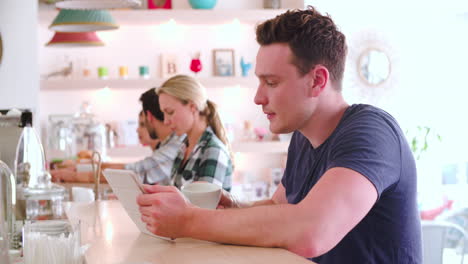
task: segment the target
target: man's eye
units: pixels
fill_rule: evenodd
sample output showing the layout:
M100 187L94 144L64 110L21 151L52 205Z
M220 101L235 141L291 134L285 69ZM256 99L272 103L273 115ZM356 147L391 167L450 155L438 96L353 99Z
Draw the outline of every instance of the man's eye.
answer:
M275 86L276 84L276 82L268 81L266 81L266 85L271 86Z

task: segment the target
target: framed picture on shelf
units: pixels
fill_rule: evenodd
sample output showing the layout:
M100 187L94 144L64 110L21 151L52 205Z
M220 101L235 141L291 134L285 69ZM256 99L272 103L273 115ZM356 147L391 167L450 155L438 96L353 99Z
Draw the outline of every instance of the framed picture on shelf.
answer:
M164 78L168 78L173 76L179 73L179 69L178 58L176 54L170 53L168 54L161 54L160 58L161 66L161 77Z
M235 76L235 59L234 50L232 49L214 49L213 52L213 62L214 76Z

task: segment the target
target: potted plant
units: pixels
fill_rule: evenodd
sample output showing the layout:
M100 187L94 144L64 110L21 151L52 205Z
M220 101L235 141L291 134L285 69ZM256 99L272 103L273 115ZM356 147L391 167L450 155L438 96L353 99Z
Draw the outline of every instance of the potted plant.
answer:
M406 131L406 134L409 140L410 146L414 156L416 160L420 160L421 156L428 151L429 144L435 141L441 142L442 140L441 136L437 133L431 127L418 125L414 131Z

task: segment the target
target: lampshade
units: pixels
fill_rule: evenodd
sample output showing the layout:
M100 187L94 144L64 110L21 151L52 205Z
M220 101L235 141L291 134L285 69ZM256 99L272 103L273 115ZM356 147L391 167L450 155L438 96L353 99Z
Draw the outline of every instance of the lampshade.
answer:
M95 32L55 32L55 34L51 40L45 46L64 47L87 47L100 46L104 46L104 44L99 38Z
M104 9L125 8L135 7L141 5L141 0L65 0L56 3L56 8L67 9Z
M96 31L117 29L119 27L111 15L108 10L80 10L62 9L49 27L50 30L61 32L87 32Z

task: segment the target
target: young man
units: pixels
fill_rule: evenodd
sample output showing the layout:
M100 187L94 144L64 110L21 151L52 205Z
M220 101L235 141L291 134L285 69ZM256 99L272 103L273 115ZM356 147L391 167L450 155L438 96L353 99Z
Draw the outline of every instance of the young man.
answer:
M164 124L164 115L160 108L159 101L159 97L153 87L141 95L140 100L141 101L143 110L146 116L146 127L151 138L155 139L156 138L160 139L161 141L152 155L144 159L144 160L122 166L110 166L114 168L123 168L135 171L141 178L144 183L167 185L170 184L171 173L175 158L182 146L183 140L186 136L178 136L174 134L168 126Z
M271 199L250 204L241 204L227 194L223 195L220 204L225 210L206 210L198 208L185 201L179 191L170 186L145 186L148 193L137 198L142 216L149 230L156 234L171 237L190 237L224 243L270 247L281 247L320 263L421 263L421 239L419 218L416 203L416 172L414 159L403 133L394 119L384 111L368 105L348 105L340 94L347 50L344 37L329 16L323 16L311 7L306 10L289 11L273 19L267 21L257 27L257 40L261 46L257 54L256 73L260 80L254 102L262 107L270 123L270 130L275 133L287 133L295 131L290 144L286 169L281 183Z
M153 87L141 95L140 99L146 118L146 128L153 139L159 138L160 142L153 154L138 162L128 164L108 163L103 163L101 168L127 169L135 171L140 178L144 183L151 184L157 183L163 185L170 185L170 180L172 167L179 150L182 146L184 136L179 137L172 133L171 129L164 124L164 116L159 105L159 98ZM77 173L75 167L73 166L63 169L52 170L51 173L54 180L59 181L68 181L89 182L92 178L92 173L85 172L83 173Z

